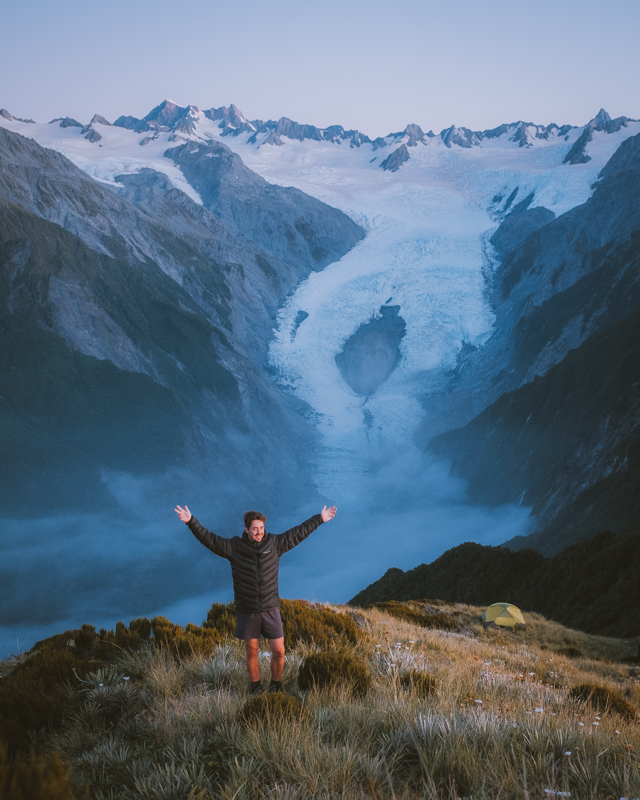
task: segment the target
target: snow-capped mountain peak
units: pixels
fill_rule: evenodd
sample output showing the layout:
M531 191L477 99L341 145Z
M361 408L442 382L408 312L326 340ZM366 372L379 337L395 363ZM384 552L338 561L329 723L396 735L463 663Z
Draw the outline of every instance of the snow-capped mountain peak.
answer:
M585 152L587 146L593 139L593 135L594 131L610 134L616 133L622 128L626 128L628 124L637 121L623 116L613 119L609 115L602 107L597 115L587 124L569 152L567 154L563 163L568 163L572 165L586 163L591 160L591 156Z

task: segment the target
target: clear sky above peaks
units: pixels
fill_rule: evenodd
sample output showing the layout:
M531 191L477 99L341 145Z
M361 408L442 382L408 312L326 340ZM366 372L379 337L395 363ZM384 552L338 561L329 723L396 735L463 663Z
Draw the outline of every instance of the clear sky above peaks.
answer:
M142 117L167 96L183 106L190 103L207 108L235 103L248 118L275 119L284 116L321 127L336 124L358 129L373 137L402 129L412 121L436 133L452 124L479 130L522 119L533 122L584 125L602 106L613 116L640 117L640 60L637 56L640 0L542 0L526 3L516 0L458 0L454 3L428 0L367 0L246 0L241 3L230 0L111 0L103 4L90 0L23 0L5 4L3 11L3 42L0 51L0 105L15 115L42 122L67 114L85 123L97 112L112 121L121 114Z

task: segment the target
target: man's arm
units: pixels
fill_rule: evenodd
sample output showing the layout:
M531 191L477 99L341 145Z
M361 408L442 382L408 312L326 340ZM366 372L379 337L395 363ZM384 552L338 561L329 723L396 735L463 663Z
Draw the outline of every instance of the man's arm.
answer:
M229 559L231 558L231 540L217 535L203 527L196 518L192 515L187 506L183 508L178 505L175 510L181 521L185 522L193 534L200 542L217 555Z
M275 536L277 544L278 554L282 555L300 543L306 538L324 522L330 521L335 515L337 510L335 506L328 509L325 505L321 513L315 515L301 524L281 534Z

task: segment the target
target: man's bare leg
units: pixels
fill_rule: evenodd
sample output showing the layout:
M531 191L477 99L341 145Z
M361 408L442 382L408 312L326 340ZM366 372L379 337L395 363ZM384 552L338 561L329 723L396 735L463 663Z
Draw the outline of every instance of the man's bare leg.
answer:
M251 681L254 683L260 680L259 662L258 658L259 650L259 638L245 640L245 653L246 667Z
M285 655L284 638L281 637L277 639L268 639L268 643L271 654L271 679L275 682L279 682L282 676L284 665Z

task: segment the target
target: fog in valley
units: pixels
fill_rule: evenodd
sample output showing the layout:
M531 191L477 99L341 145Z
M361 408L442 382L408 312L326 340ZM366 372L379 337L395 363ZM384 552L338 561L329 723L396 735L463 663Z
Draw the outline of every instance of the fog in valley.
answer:
M312 493L295 507L283 508L276 498L252 498L250 487L201 485L192 477L181 472L150 479L110 475L108 485L120 503L117 513L50 517L39 519L3 520L1 595L2 625L0 632L1 657L29 649L37 640L86 623L112 629L117 621L162 614L178 624L202 623L212 602L230 602L233 598L230 565L203 547L172 511L176 503L187 504L194 515L207 527L224 536L241 535L243 511L255 508L268 515L267 529L276 534L319 512L325 502L337 505L339 514L281 560L280 593L284 597L343 603L391 567L406 569L434 559L447 549L467 540L494 545L528 531L528 509L509 506L493 509L474 506L465 501L465 482L448 476L448 464L436 460L412 446L401 451L370 454L367 472L336 487L330 497Z

